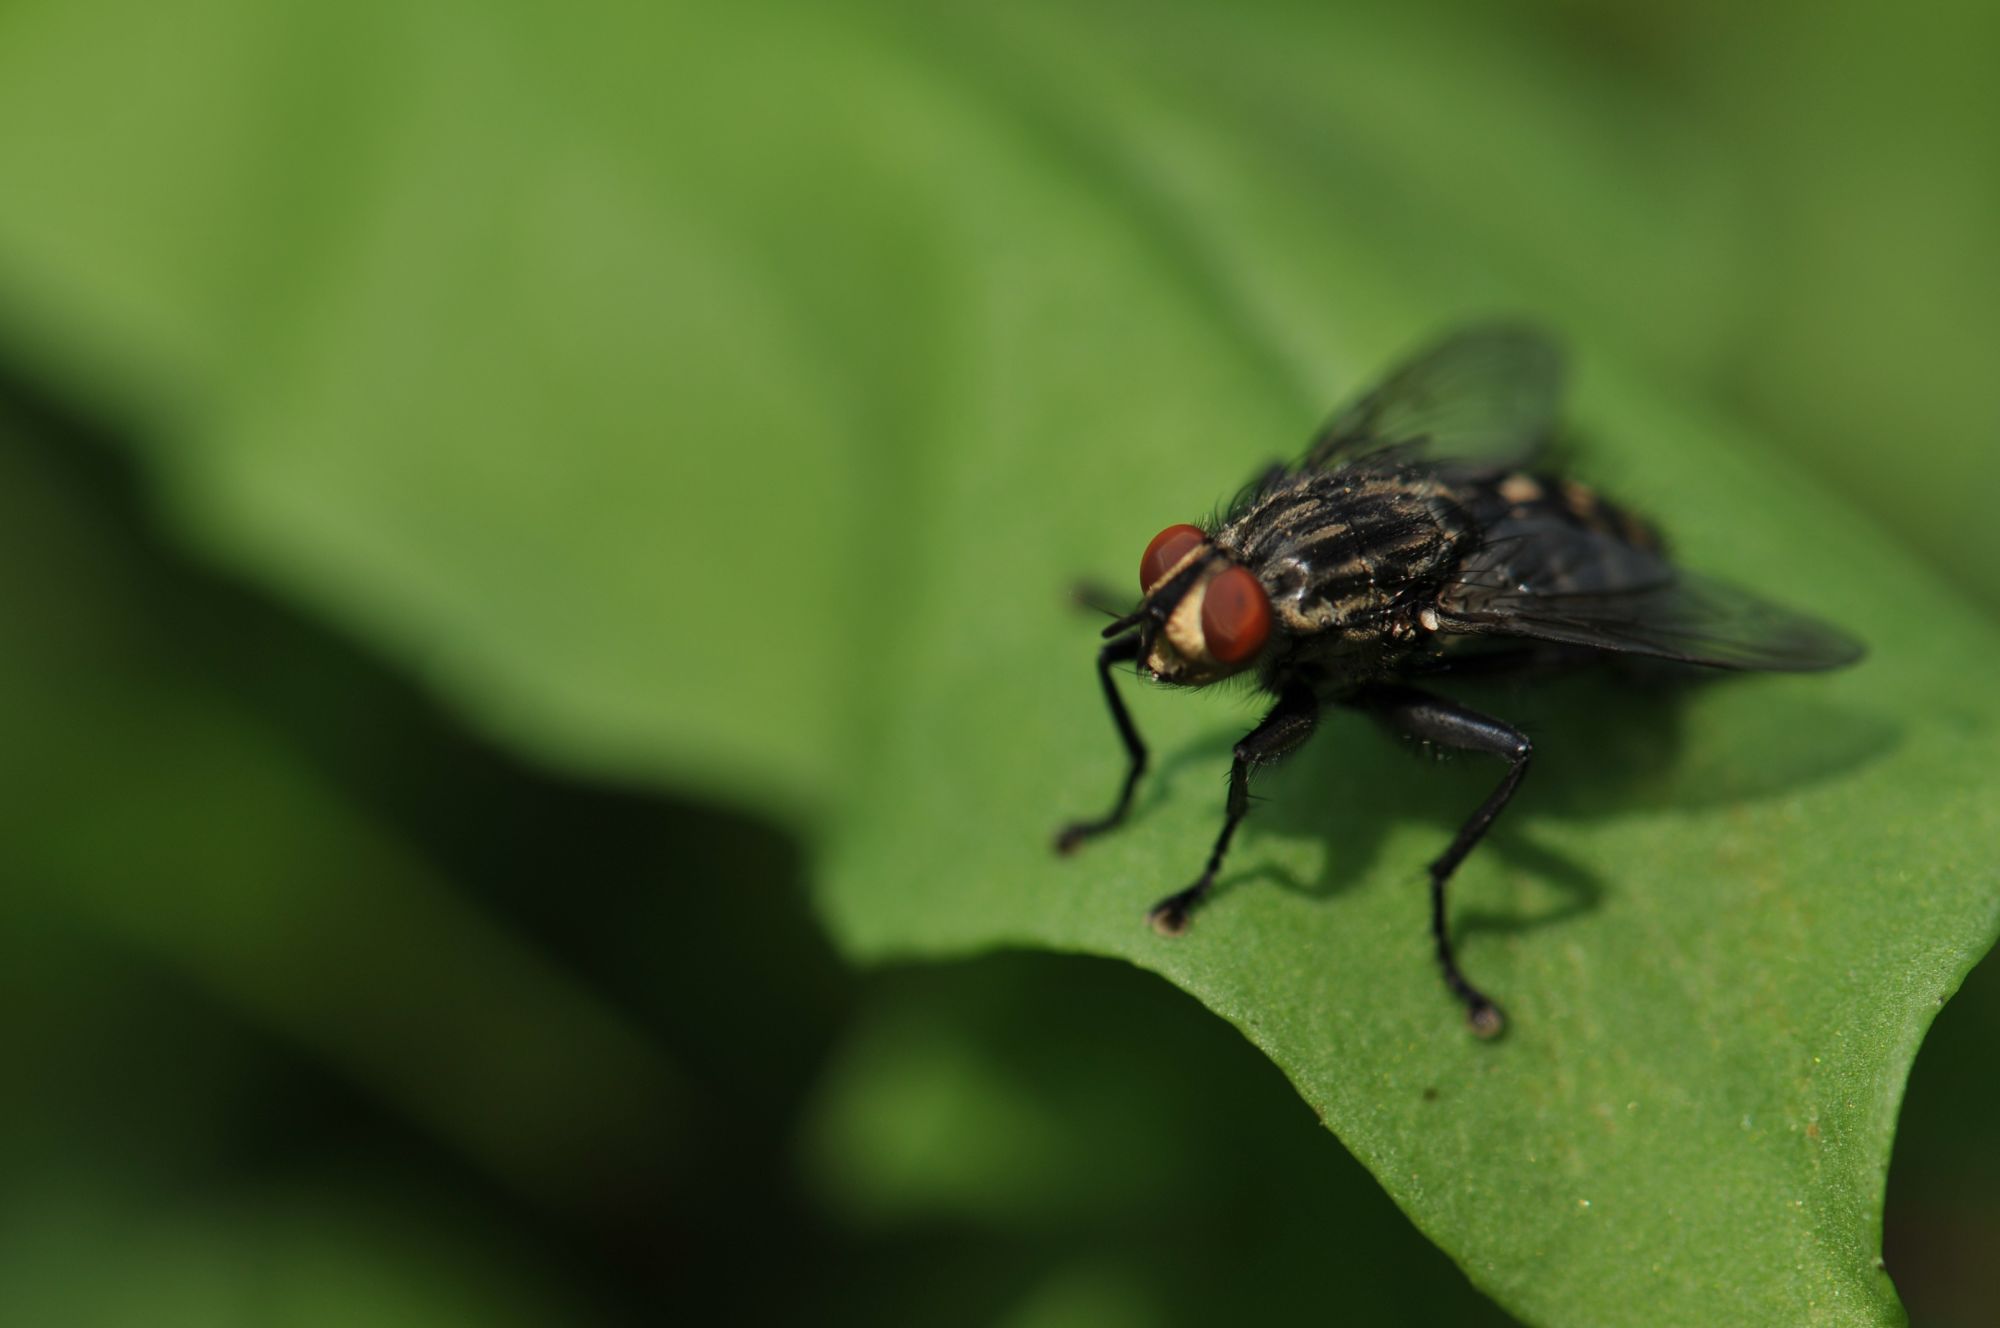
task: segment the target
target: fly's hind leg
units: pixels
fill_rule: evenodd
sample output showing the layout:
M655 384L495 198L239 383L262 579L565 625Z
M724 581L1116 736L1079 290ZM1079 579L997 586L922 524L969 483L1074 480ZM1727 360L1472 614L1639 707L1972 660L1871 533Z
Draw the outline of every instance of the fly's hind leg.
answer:
M1396 731L1430 744L1496 756L1510 763L1499 784L1464 823L1447 849L1430 867L1431 926L1438 960L1447 985L1465 1006L1472 1030L1481 1037L1497 1036L1506 1024L1499 1007L1467 980L1459 968L1449 936L1445 891L1450 877L1486 833L1517 790L1529 766L1533 746L1525 735L1505 723L1416 689L1388 686L1365 689L1349 702L1372 713Z
M1316 725L1320 702L1308 688L1286 692L1253 730L1234 746L1224 824L1200 877L1192 885L1157 903L1148 914L1153 927L1164 935L1179 935L1187 929L1190 914L1212 888L1234 833L1249 808L1248 777L1254 767L1274 763L1295 750L1310 737Z

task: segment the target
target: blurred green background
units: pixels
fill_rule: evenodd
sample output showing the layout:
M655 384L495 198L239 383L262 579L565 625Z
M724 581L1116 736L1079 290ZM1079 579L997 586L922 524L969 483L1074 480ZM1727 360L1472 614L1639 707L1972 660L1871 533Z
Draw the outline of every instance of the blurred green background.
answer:
M1170 385L1105 374L1079 324L1147 335L1153 310L1100 307L1093 282L1140 232L1225 326L1252 318L1302 380L1333 392L1429 327L1473 309L1531 306L1578 346L1762 437L1920 555L1988 623L2000 614L2000 406L1986 364L2000 337L2000 11L1989 5L1618 6L1588 0L1335 6L777 4L735 13L669 6L0 3L0 802L1 1094L0 1322L45 1324L628 1323L677 1314L756 1322L1139 1324L1338 1317L1357 1322L1507 1322L1401 1215L1258 1053L1175 989L1125 966L1043 953L857 974L823 940L807 901L819 846L837 829L890 691L879 666L937 584L921 571L924 482L986 360L968 350L966 309L1008 300L1071 396L1122 404ZM1912 1077L1888 1195L1886 1261L1917 1323L1986 1323L2000 1290L2000 1150L1988 1128L2000 979L1988 964L1941 1016ZM1338 199L1341 226L1320 245L1291 194ZM1104 435L1106 452L1144 459L1147 439Z

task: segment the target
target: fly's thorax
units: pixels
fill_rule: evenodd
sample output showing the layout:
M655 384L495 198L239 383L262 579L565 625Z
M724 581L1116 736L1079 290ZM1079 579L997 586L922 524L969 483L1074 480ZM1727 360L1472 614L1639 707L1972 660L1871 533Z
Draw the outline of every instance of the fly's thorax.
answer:
M1350 472L1304 476L1270 495L1217 534L1217 543L1253 565L1268 591L1274 616L1302 644L1315 638L1346 637L1367 640L1393 633L1435 589L1474 530L1450 488L1431 476Z
M1354 575L1345 565L1333 568L1290 557L1278 561L1273 578L1280 591L1273 596L1273 609L1289 631L1302 636L1369 631L1394 602L1391 594L1366 574Z

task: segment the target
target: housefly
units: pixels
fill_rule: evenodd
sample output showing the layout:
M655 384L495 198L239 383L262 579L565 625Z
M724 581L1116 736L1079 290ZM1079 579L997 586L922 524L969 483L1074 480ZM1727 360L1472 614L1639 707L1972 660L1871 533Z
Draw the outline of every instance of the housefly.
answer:
M1194 688L1246 674L1275 700L1261 721L1235 745L1222 827L1199 878L1150 910L1155 929L1177 936L1212 886L1249 804L1250 773L1300 748L1329 702L1371 713L1392 730L1430 745L1499 757L1507 770L1429 869L1430 927L1443 977L1480 1037L1503 1030L1502 1011L1460 971L1447 928L1446 885L1520 787L1533 755L1528 736L1506 723L1428 691L1419 683L1474 672L1489 674L1609 655L1643 656L1724 670L1803 671L1835 668L1858 660L1863 646L1838 629L1674 566L1653 526L1536 461L1555 428L1562 368L1555 344L1532 328L1498 324L1464 329L1419 353L1330 419L1297 463L1273 467L1206 525L1171 524L1150 541L1140 561L1141 602L1104 631L1096 669L1129 765L1109 813L1065 827L1056 842L1063 853L1123 822L1148 754L1114 683L1113 666L1130 662L1158 682Z

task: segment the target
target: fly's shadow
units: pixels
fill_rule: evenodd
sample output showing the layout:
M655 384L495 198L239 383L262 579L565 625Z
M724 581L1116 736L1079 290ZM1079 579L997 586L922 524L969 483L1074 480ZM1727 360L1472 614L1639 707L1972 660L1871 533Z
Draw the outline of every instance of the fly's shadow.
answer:
M1509 813L1484 843L1512 870L1555 888L1561 902L1529 914L1472 907L1453 919L1459 934L1513 934L1550 927L1595 910L1618 885L1616 874L1583 865L1550 844L1561 824L1644 810L1666 813L1755 804L1840 778L1887 755L1900 741L1898 726L1878 716L1778 687L1693 670L1641 668L1576 675L1528 686L1512 681L1461 685L1454 693L1481 711L1504 715L1534 740L1534 765ZM1324 866L1309 880L1275 864L1235 871L1216 881L1216 896L1268 884L1319 900L1339 896L1367 877L1392 826L1417 819L1434 832L1440 850L1494 782L1497 763L1408 741L1359 715L1330 707L1314 743L1258 779L1258 804L1246 823L1245 844L1267 835L1324 843ZM1727 735L1692 747L1686 742L1690 701L1710 688L1742 689L1743 696L1723 696ZM1221 733L1169 756L1163 771L1228 762L1231 742Z

